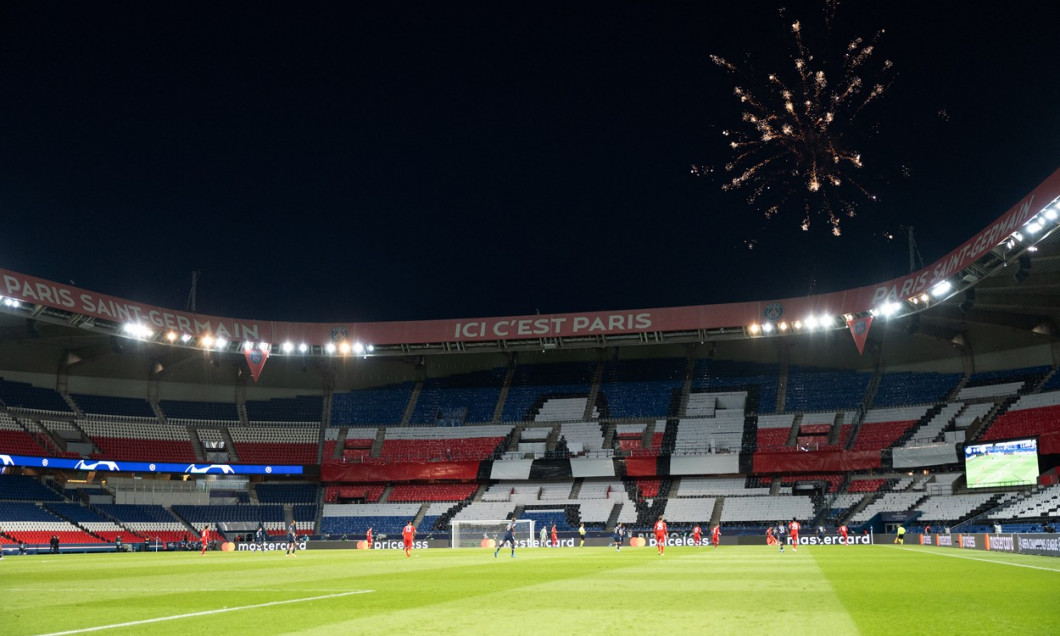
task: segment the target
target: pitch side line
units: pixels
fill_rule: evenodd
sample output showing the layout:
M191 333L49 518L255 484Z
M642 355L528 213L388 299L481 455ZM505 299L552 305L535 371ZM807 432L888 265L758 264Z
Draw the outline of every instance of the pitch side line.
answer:
M906 547L895 547L892 549L898 549L923 554L929 554L984 562L998 564L1041 570L1052 572L1060 572L1060 569L1017 563L972 557L959 554L950 554L942 552L937 552L929 550L918 550Z
M194 617L205 616L237 611L275 606L363 594L375 592L372 590L357 590L341 593L304 598L270 602L244 606L217 609L128 622L43 634L38 636L60 636L142 625Z

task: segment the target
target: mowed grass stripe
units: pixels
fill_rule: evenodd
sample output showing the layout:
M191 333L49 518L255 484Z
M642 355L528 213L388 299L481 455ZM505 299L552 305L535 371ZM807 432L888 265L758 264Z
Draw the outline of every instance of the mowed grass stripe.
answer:
M865 547L829 546L815 550L816 558L861 632L867 636L906 633L985 634L1016 634L1027 635L1060 633L1060 612L1055 611L1055 600L1060 591L1060 578L1053 571L1022 568L1002 568L993 563L961 559L938 558L937 554L944 553L952 548L928 548L906 551L882 545ZM1050 557L1035 557L1046 567L1055 563Z

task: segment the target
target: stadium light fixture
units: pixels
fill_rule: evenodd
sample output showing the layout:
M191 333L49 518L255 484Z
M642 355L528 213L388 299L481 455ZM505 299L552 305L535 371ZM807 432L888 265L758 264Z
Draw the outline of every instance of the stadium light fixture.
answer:
M805 320L805 324L808 329L816 329L819 325L817 317L810 315Z
M181 343L185 343L189 342L192 338L193 337L189 334L185 333L180 336Z
M1038 218L1034 218L1025 227L1028 233L1035 234L1044 228L1041 222Z
M351 348L349 343L345 341L341 341L339 345L339 352L343 355L349 355Z
M244 341L242 347L244 351L252 351L255 345L252 341Z
M203 347L208 349L212 348L214 344L214 340L212 336L208 334L206 334L201 337L200 342Z
M167 331L165 338L170 342L175 342L177 338L177 334L173 331L169 331L168 333Z
M796 330L801 330L803 326L803 325L802 321L797 320L792 322L792 328Z
M772 332L774 327L772 323L767 322L762 325L762 331L765 333L770 333Z
M261 351L267 352L271 350L271 345L268 343L263 341L258 343L258 349Z
M294 350L294 345L290 341L286 341L281 345L281 349L283 353L290 353Z
M308 349L308 345L304 343L301 343L298 348L299 352L304 354L305 353L306 353Z
M226 339L222 337L217 337L214 343L215 348L219 349L223 349L227 347L228 343Z
M139 323L126 323L124 327L124 331L131 336L142 339L147 339L152 337L155 333L148 327Z
M882 305L878 308L879 314L885 317L891 316L897 313L900 308L900 304L896 302L890 302Z
M1054 206L1047 208L1044 213L1046 218L1051 221L1056 221L1059 216L1060 218L1060 205L1054 205Z
M943 280L934 286L931 290L931 294L936 298L940 298L946 295L952 288L952 283L948 280Z
M368 353L373 353L374 351L374 345L368 343L367 348Z
M749 331L752 335L756 335L760 333L760 327L757 323L753 323L748 327Z
M357 355L361 355L364 352L365 348L361 342L358 341L353 343L352 348L353 352Z
M336 347L334 343L330 342L325 345L325 351L329 354L334 354L336 350Z
M789 326L787 322L783 321L778 324L778 327L781 332L785 332L788 330Z
M919 298L922 302L928 302L930 299L929 295L925 293L922 293Z

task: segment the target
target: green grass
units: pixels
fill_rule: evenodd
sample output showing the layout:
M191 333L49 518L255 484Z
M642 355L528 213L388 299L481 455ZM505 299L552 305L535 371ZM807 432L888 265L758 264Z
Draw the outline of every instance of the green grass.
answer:
M10 636L64 632L122 634L462 634L487 632L501 634L772 634L1053 634L1060 633L1060 611L1055 610L1060 587L1060 559L914 546L808 546L780 555L773 548L722 546L719 550L672 547L660 558L653 548L524 549L514 559L485 550L421 550L409 559L400 551L311 550L289 559L281 553L195 553L8 556L0 564L0 633ZM88 629L154 619L164 620L92 631Z

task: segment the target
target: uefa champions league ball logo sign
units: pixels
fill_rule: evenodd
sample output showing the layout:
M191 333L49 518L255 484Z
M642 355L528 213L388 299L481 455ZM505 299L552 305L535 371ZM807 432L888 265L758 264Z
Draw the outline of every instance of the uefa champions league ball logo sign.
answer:
M782 304L778 303L770 303L764 308L763 314L766 319L771 321L775 321L781 318L784 313L784 308Z

